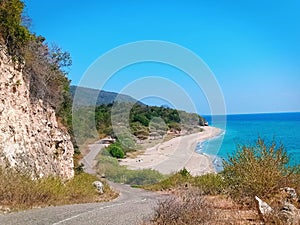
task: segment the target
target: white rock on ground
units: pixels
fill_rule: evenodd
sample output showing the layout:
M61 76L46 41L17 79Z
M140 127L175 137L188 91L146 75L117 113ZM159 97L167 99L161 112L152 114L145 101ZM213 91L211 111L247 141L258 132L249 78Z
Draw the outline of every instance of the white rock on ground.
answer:
M99 193L102 194L104 193L104 186L102 182L100 181L94 181L93 184L96 188Z

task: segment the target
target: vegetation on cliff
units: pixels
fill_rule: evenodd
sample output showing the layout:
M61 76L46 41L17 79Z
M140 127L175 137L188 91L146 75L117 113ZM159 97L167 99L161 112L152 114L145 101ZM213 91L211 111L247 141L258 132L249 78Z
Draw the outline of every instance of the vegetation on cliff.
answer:
M32 38L32 34L30 32L23 24L22 15L24 7L24 3L19 0L1 0L0 3L0 33L2 40L7 47L10 54L16 58L21 59L18 57L22 55L22 49L29 43Z
M60 47L53 45L49 45L44 37L38 36L30 31L28 22L30 19L23 14L25 4L20 0L0 0L0 45L4 46L10 56L16 65L16 68L22 68L25 80L29 85L29 94L31 102L42 100L44 105L54 108L61 128L67 129L72 138L75 150L74 159L76 168L78 165L79 151L75 144L72 133L72 112L71 114L72 103L69 90L70 80L67 78L68 68L72 63L70 54L64 51Z
M27 93L28 89L24 84L24 95L29 102L33 103L32 106L38 104L45 109L50 107L55 110L60 130L60 136L62 136L61 130L67 131L72 135L71 99L69 89L70 80L67 77L68 68L72 62L69 53L65 52L60 48L54 45L50 46L42 36L38 36L30 31L28 27L24 25L24 18L23 11L25 4L19 0L0 0L0 47L1 53L6 55L9 60L8 66L12 71L16 70L23 75L16 83L17 87L24 80L29 87L29 101ZM107 200L112 192L106 187L107 192L100 197L91 183L99 178L84 173L76 174L74 178L67 181L58 177L44 177L37 180L33 180L32 174L24 170L15 170L0 167L0 206L15 209L21 209L42 206L85 202L89 202L97 200ZM77 165L79 152L75 147L75 170ZM56 161L58 152L54 152L53 160ZM25 165L31 162L23 159ZM61 149L58 142L55 147ZM38 157L42 160L42 156L38 152ZM72 151L71 144L68 149ZM70 163L70 169L74 165ZM49 126L52 130L51 122ZM39 125L43 126L42 121ZM31 165L30 169L35 165Z
M6 46L10 55L17 65L24 65L23 71L26 78L30 85L30 97L32 101L43 100L45 104L48 104L56 110L57 115L61 118L61 122L71 131L71 122L70 118L71 114L71 100L69 92L69 84L70 82L67 77L67 69L72 63L69 53L65 52L60 48L56 46L49 46L45 41L45 37L34 35L25 24L25 18L28 20L23 14L23 10L25 6L23 2L19 0L0 0L0 44Z

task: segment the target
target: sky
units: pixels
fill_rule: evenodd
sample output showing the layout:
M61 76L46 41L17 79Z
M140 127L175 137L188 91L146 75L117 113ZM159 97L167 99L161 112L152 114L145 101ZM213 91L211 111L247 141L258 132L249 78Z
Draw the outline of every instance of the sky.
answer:
M84 1L58 0L44 0L43 2L35 0L25 0L26 8L26 13L32 20L31 30L37 34L46 37L48 44L54 43L71 53L73 64L68 75L74 85L78 85L89 69L91 65L107 52L121 45L133 42L147 40L158 40L174 43L191 51L201 58L213 73L223 93L227 114L278 112L300 112L300 1L296 0L283 1L271 0L249 0L241 1L237 0L219 1L194 0L176 1L140 0L116 1L88 0ZM139 79L152 76L163 78L175 83L188 95L195 106L197 112L201 114L211 114L211 99L199 84L195 84L188 74L173 66L157 63L145 62L126 67L114 74L101 88L105 90L125 93L124 88ZM146 103L154 105L168 104L169 100L154 96L142 99ZM189 107L184 105L184 100L177 99L177 106L188 111L192 111ZM142 90L144 85L157 85L150 82L139 86ZM165 87L160 92L172 91ZM94 88L100 88L96 86L90 85Z

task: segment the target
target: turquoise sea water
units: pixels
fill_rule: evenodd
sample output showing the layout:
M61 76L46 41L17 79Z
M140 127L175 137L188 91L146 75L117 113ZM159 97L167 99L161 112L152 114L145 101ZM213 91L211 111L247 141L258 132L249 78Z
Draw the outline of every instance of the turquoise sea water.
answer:
M255 141L260 137L264 139L268 143L274 140L279 144L282 143L290 156L292 165L295 163L300 164L300 113L276 113L272 114L258 114L228 115L226 121L226 128L223 134L218 137L203 143L199 143L197 147L198 152L210 155L218 155L215 161L216 167L220 166L220 159L227 159L229 154L233 154L236 150L237 145L250 144L255 144ZM211 124L211 116L204 116L212 126L219 127L218 122ZM223 141L220 148L216 148L221 141L223 137Z

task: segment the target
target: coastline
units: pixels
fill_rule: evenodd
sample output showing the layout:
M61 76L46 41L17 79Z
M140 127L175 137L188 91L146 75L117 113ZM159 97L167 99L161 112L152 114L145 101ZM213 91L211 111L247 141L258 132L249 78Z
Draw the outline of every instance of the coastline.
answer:
M188 135L181 136L177 137L165 142L160 143L153 147L147 148L143 154L139 155L135 159L128 158L121 160L119 164L127 166L130 169L136 170L143 169L152 169L157 170L163 174L170 174L179 171L185 167L193 176L202 175L208 173L215 173L216 171L213 162L213 157L203 154L196 152L196 147L199 142L203 142L211 139L218 136L222 133L222 130L218 128L207 126L209 127L203 127L204 131Z

